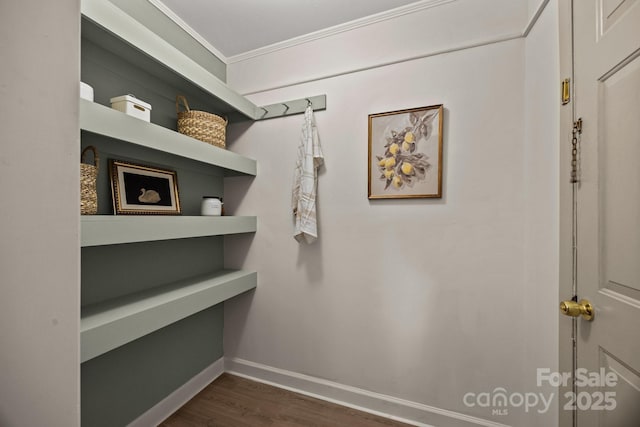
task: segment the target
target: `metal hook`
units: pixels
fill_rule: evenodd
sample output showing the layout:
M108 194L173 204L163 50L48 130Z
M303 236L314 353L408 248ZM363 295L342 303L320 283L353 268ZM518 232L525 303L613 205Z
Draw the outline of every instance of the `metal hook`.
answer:
M283 103L281 104L285 106L285 109L283 113L284 114L288 111L290 107L285 103Z
M305 98L307 102L307 105L308 107L313 105L313 104L309 98Z
M258 107L261 108L264 112L260 118L261 119L265 117L268 113L268 110L262 107Z

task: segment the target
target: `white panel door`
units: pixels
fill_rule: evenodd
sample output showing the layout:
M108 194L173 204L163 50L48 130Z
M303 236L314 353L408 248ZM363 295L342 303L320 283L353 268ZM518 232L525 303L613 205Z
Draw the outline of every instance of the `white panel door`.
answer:
M576 394L562 402L566 409L576 406L578 426L640 427L640 0L573 0L574 28L575 116L584 119L580 142L577 193L577 285L578 299L588 299L595 308L595 317L590 321L579 318L577 332L577 368L589 373L613 372L604 386L584 381L578 370L576 377L581 384Z

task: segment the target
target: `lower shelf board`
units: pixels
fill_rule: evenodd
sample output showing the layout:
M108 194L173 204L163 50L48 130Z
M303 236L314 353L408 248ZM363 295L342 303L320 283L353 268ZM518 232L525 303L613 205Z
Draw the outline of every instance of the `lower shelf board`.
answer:
M81 362L87 361L141 337L254 288L257 284L257 273L240 270L222 270L203 276L199 276L150 290L91 305L82 308L81 327Z

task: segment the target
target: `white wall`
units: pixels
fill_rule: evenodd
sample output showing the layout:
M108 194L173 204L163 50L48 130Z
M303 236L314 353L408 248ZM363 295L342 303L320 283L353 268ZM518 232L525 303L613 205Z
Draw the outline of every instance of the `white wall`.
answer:
M290 205L291 180L301 122L300 116L254 124L231 145L232 150L257 158L260 171L244 197L237 201L235 194L244 194L243 179L225 189L225 203L237 214L258 214L259 229L245 258L242 249L226 259L227 265L258 270L260 283L254 297L226 305L225 354L444 409L491 419L491 412L484 408L466 408L461 401L466 392L490 391L497 387L521 390L524 345L522 309L524 249L523 111L524 41L517 40L256 95L254 101L265 104L326 92L328 108L316 116L327 165L319 180L320 241L309 247L298 245L292 237ZM443 200L367 201L367 114L440 103L445 104L445 139L444 194Z
M536 369L547 368L554 372L558 372L558 326L559 228L559 179L568 177L559 177L559 120L560 116L559 81L559 62L558 7L557 0L550 0L525 41L525 141L524 164L525 186L525 292L524 296L526 343L524 378L529 382L527 387L529 391L559 394L556 390L536 386ZM557 425L558 399L551 410L531 419L529 426L548 426Z
M228 239L227 265L259 270L259 285L255 295L227 304L225 355L324 379L421 404L499 422L519 424L523 415L514 410L507 416L492 415L490 408L467 408L462 400L466 392L490 392L499 386L513 392L524 392L526 336L522 304L525 291L526 199L524 117L525 42L519 39L327 78L252 95L252 100L261 105L323 93L327 93L328 110L316 114L327 165L319 180L320 240L312 246L299 246L293 239L289 207L292 172L301 122L298 116L231 128L231 149L258 159L259 175L250 185L243 179L232 180L225 193L226 206L237 214L258 214L260 231L252 238ZM440 103L445 105L445 161L444 196L443 200L367 201L367 114ZM278 52L276 63L262 56L258 80L268 88L279 81L268 76L305 80L303 71L288 72L301 46ZM243 90L254 86L253 80L244 80L233 63L228 76ZM324 50L313 41L311 51L322 57ZM435 422L425 409L420 422ZM362 38L355 46L378 47ZM524 29L526 15L512 24ZM441 7L446 17L456 2ZM332 64L314 73L332 73ZM335 50L334 40L324 41ZM437 14L432 22L444 20Z
M230 128L230 149L258 159L259 171L255 180L231 179L225 190L226 207L231 213L259 215L259 232L253 237L227 238L227 266L257 269L260 281L256 293L225 304L225 353L238 367L255 363L317 378L397 398L419 410L407 418L436 425L468 425L486 420L514 425L556 425L557 404L544 414L511 407L508 415L492 414L491 408L468 407L462 402L466 392L490 392L501 386L509 393L552 392L535 387L536 368L557 368L557 98L557 12L549 5L527 40L507 35L523 31L534 8L527 2L483 2L485 8L460 0L410 15L252 57L229 65L229 82L259 105L327 93L327 110L315 113L327 163L319 179L320 240L311 246L301 246L293 240L290 201L291 180L302 118L290 117ZM442 200L367 201L367 114L440 103L445 104L445 143L444 196ZM466 415L478 418L467 424L456 424ZM415 45L413 34L430 34ZM419 28L407 22L432 24ZM453 411L439 418L439 409ZM260 370L247 370L260 378Z
M80 6L78 0L48 2L27 0L18 2L2 1L0 5L0 107L0 195L0 349L0 426L51 426L70 427L79 425L79 173L78 87L79 75L79 28Z

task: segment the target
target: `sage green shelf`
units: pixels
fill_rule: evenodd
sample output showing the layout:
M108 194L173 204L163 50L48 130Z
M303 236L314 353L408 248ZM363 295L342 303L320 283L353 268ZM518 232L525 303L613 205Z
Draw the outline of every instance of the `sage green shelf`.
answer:
M108 107L82 99L80 99L80 128L86 131L175 155L221 167L225 170L225 175L256 175L256 161L245 157L231 151L211 145L155 124L149 123Z
M234 234L255 232L257 228L257 218L253 216L161 216L89 215L81 216L81 246L84 247L176 239Z
M262 114L262 110L246 98L234 91L200 64L155 33L133 17L109 1L99 0L81 0L81 14L105 30L106 33L89 29L83 29L83 35L91 38L93 42L103 46L109 50L116 51L142 68L154 72L156 68L160 72L167 69L185 81L206 91L219 101L219 111L213 111L227 115L231 112L237 113L246 119L255 120ZM131 54L122 46L132 47L141 54ZM119 39L115 42L112 35ZM149 58L154 61L150 65Z
M257 273L239 270L222 270L214 273L185 280L139 293L99 303L82 308L81 325L81 363L89 360L178 321L207 308L213 306L256 287L257 283Z

